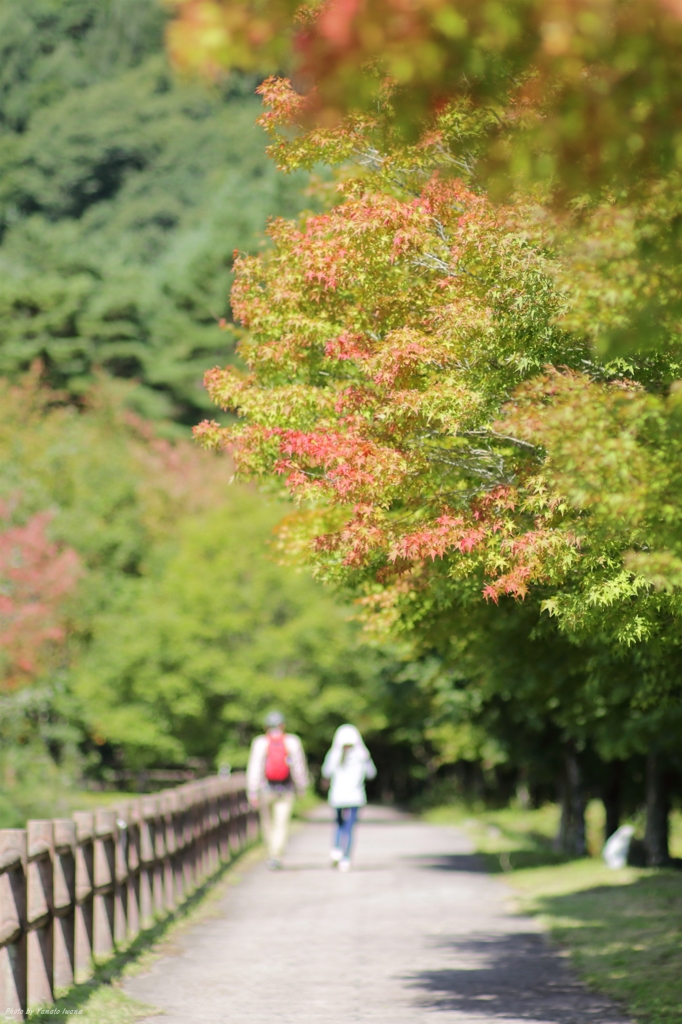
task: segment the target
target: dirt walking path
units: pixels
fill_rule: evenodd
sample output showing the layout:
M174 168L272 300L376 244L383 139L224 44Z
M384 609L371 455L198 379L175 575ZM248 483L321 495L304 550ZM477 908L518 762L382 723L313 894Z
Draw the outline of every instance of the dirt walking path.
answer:
M262 862L253 867L219 904L219 914L184 933L178 954L161 958L149 972L127 981L126 992L161 1011L144 1024L416 1024L626 1024L626 1019L607 1001L586 991L570 972L563 956L549 946L532 920L514 915L509 908L510 894L503 881L480 872L466 835L454 828L431 826L369 807L359 825L352 873L342 875L328 867L329 821L312 821L294 833L282 872L268 872Z

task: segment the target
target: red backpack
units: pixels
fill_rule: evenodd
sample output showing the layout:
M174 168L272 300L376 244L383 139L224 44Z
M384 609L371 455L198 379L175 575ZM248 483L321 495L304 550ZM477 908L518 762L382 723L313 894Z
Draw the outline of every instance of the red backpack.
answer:
M268 745L265 766L265 777L269 782L282 783L288 781L290 777L289 760L285 743L285 738L283 733L268 734Z

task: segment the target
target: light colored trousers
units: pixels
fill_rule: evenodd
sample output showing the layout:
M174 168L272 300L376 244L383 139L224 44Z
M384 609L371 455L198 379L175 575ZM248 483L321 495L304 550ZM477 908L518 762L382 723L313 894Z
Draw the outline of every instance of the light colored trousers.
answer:
M291 791L281 791L261 790L259 797L259 808L262 832L268 849L269 858L277 860L281 858L287 842L290 822L295 794Z

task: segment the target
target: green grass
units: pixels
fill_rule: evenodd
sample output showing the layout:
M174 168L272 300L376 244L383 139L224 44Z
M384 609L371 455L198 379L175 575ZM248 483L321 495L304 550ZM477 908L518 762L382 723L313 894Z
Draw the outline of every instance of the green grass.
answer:
M56 1016L75 1015L81 1024L133 1024L157 1011L130 998L121 987L125 979L148 968L158 957L175 951L178 938L189 928L210 917L219 913L218 904L230 888L241 880L242 872L263 855L261 846L257 846L244 852L196 891L179 909L140 934L134 941L118 950L114 956L95 966L92 978L64 992L49 1011ZM38 1009L29 1014L29 1019L46 1020L47 1016Z
M520 871L512 882L519 892L523 908L538 914L555 939L570 951L578 972L590 985L624 1003L635 1020L655 1024L678 1024L682 1018L682 874L675 871L655 871L629 868L618 871L610 870L598 860L586 859L559 867Z
M41 788L35 784L25 787L16 787L0 792L0 828L23 828L27 819L48 819L70 817L74 811L85 810L92 811L100 807L123 802L140 796L140 794L120 792L103 792L54 786L47 784Z
M570 862L551 849L559 818L559 809L551 805L535 810L509 809L478 813L461 807L435 809L425 816L429 821L464 825L490 871L504 874L516 893L519 910L537 915L556 941L570 952L576 970L589 985L623 1003L637 1024L679 1024L682 1019L682 871L626 868L618 871L608 869L596 855ZM588 809L588 846L595 855L601 849L603 834L602 808L595 802ZM682 814L672 816L671 851L678 857L682 852Z

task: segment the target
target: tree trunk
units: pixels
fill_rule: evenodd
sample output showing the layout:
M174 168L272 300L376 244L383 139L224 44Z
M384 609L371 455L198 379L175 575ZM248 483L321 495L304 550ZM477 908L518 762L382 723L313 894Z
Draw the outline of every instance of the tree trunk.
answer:
M564 751L564 760L562 784L562 813L557 845L560 851L568 856L579 857L586 856L585 801L580 766L574 745L567 745Z
M605 810L605 831L604 838L605 842L617 830L620 824L621 812L622 778L622 761L613 761L608 764L607 768L608 774L603 790L602 798Z
M669 802L664 771L660 754L652 749L647 756L646 773L646 821L645 844L647 859L647 866L654 867L663 866L670 862L669 847Z

